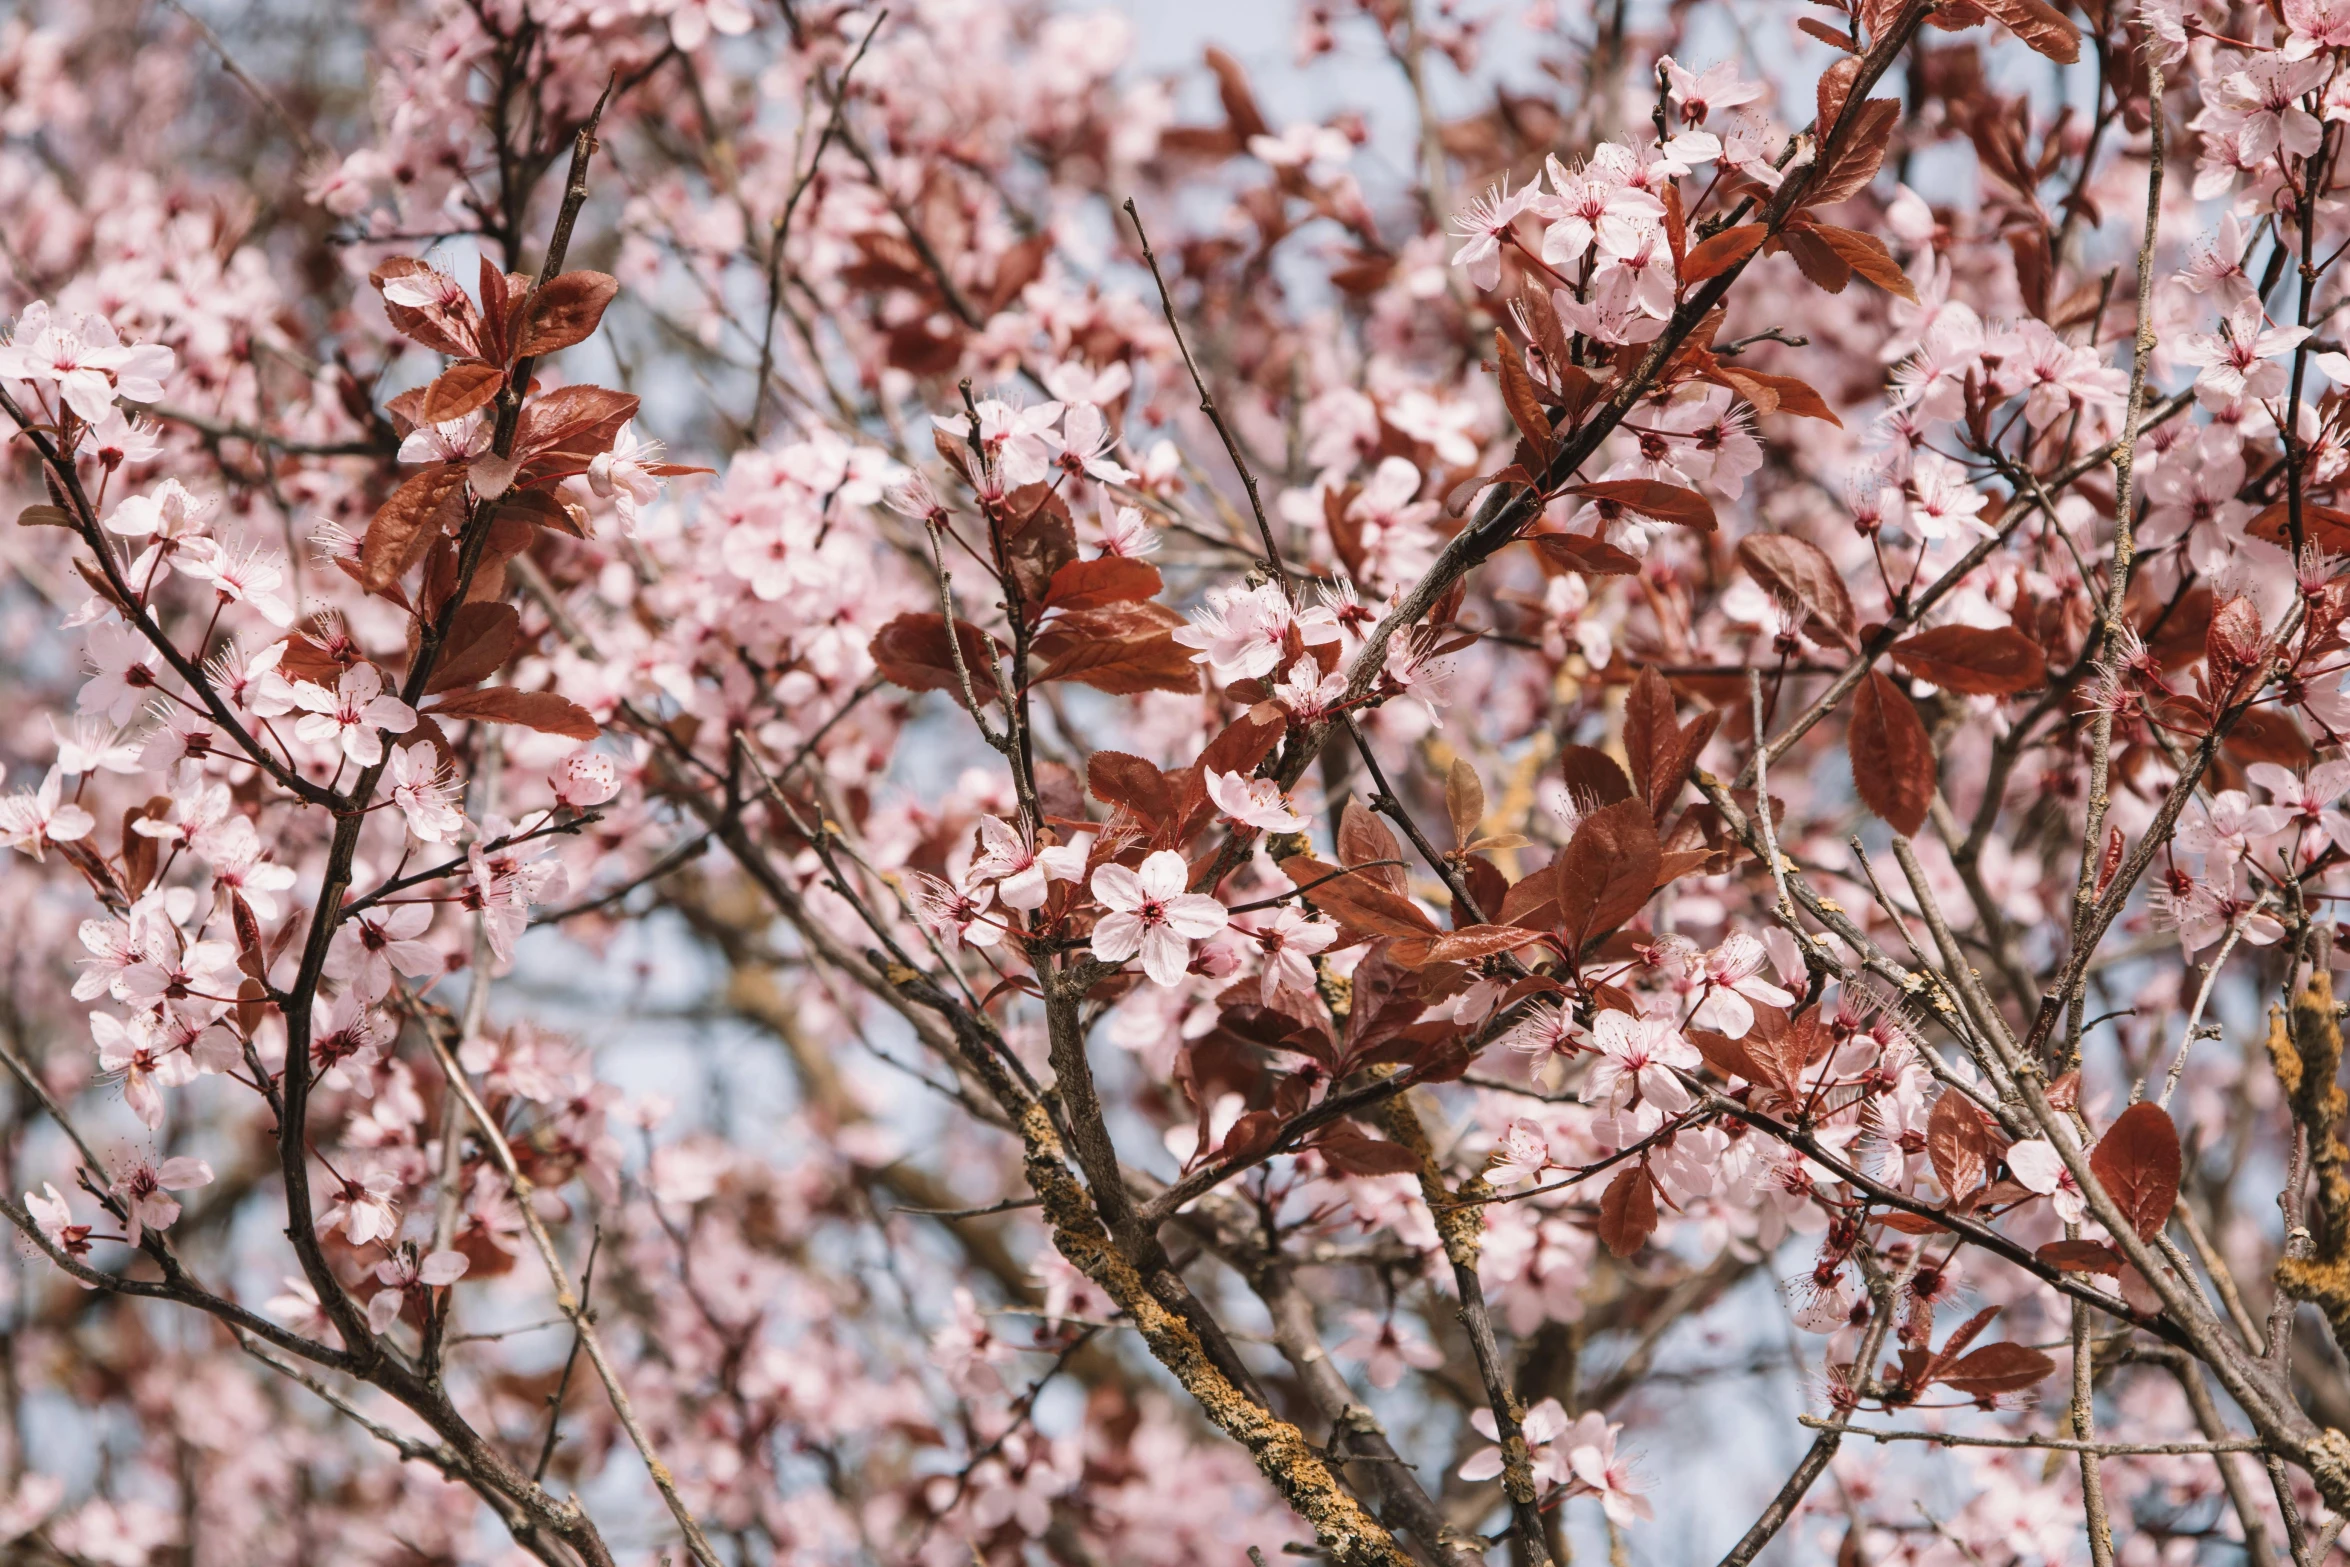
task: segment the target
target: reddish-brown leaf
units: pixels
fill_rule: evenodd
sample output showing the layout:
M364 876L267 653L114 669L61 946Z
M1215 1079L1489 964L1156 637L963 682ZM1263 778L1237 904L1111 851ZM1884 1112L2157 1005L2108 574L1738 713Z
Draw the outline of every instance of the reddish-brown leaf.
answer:
M1752 534L1741 540L1736 551L1740 562L1763 589L1796 605L1805 615L1805 630L1818 641L1857 651L1857 615L1843 576L1823 550L1807 540L1788 534Z
M482 329L480 316L472 301L458 290L448 302L425 307L409 306L385 299L383 304L387 317L398 331L426 348L458 358L479 357ZM414 257L396 257L376 265L369 279L379 292L396 279L436 272L426 263Z
M2046 677L2046 657L2040 646L2014 627L1992 628L1952 625L1925 630L1895 643L1889 650L1895 663L1908 672L1945 689L1970 694L2010 695L2044 685Z
M517 725L584 741L594 740L601 731L589 711L553 692L522 691L508 685L445 694L424 712L438 719L456 718Z
M502 601L462 604L452 620L450 632L425 689L430 695L477 683L494 674L512 654L520 635L519 615L515 607Z
M1654 890L1661 861L1661 847L1647 803L1631 798L1584 816L1557 863L1557 893L1562 914L1559 926L1570 948L1578 952L1637 913Z
M1432 937L1398 939L1389 948L1390 957L1408 967L1421 967L1436 963L1473 961L1499 953L1517 950L1542 939L1542 932L1515 927L1485 924L1471 926Z
M2274 709L2255 708L2244 710L2222 743L2223 751L2245 764L2266 762L2296 770L2308 767L2314 758L2310 742L2287 712Z
M1826 292L1839 295L1849 284L1852 274L1851 266L1830 246L1806 225L1792 224L1778 236L1778 243L1795 262L1805 278Z
M1690 251L1681 273L1682 282L1692 284L1705 281L1721 274L1753 254L1768 234L1767 227L1757 222L1733 227L1702 241Z
M1855 273L1885 291L1913 303L1917 300L1914 287L1883 241L1865 232L1817 223L1810 231L1831 249Z
M2119 1276L2125 1261L2115 1249L2103 1242L2075 1239L2049 1242L2038 1247L2034 1254L2038 1260L2063 1272L2082 1272Z
M435 424L459 419L486 405L495 398L504 382L503 370L475 360L452 365L426 387L420 410L424 422Z
M1289 718L1279 704L1268 701L1258 703L1228 725L1204 748L1193 771L1200 775L1199 786L1203 798L1206 772L1252 774L1286 732Z
M1157 569L1145 562L1121 556L1104 556L1096 559L1071 561L1053 573L1044 596L1042 608L1075 611L1097 609L1111 604L1152 600L1161 592L1162 580Z
M2239 594L2215 606L2206 635L2206 657L2216 683L2223 683L2233 675L2265 660L2267 641L2258 610L2249 597Z
M1934 1380L1987 1405L2003 1395L2023 1392L2055 1373L2055 1363L2047 1354L2009 1340L1983 1346L1940 1368Z
M1643 666L1626 699L1624 741L1636 790L1648 806L1653 820L1660 822L1676 801L1698 757L1719 723L1719 710L1707 710L1685 727L1678 722L1671 687L1652 667Z
M436 538L456 527L464 513L466 492L465 471L461 465L438 464L412 476L377 510L361 546L359 580L369 591L380 592L397 583L423 557Z
M1742 1079L1751 1082L1762 1082L1762 1070L1750 1055L1744 1043L1712 1030L1693 1028L1684 1030L1684 1036L1725 1080Z
M1706 532L1714 531L1718 523L1711 503L1698 492L1657 480L1609 480L1569 488L1565 493L1612 503L1649 518Z
M1400 894L1408 887L1408 868L1400 863L1372 864L1376 862L1400 862L1403 858L1401 845L1391 830L1355 796L1350 796L1343 810L1335 842L1341 864L1349 867L1368 866L1364 875Z
M640 400L634 396L595 386L577 385L558 388L526 402L520 416L515 452L517 458L551 471L569 467L584 469L594 458L609 450L620 429L636 415Z
M1796 25L1799 30L1848 54L1854 47L1852 41L1848 35L1815 18L1802 17L1797 19Z
M1639 1251L1657 1227L1659 1215L1652 1184L1644 1166L1636 1164L1619 1171L1604 1190L1600 1200L1598 1234L1612 1255L1626 1258Z
M1334 1123L1310 1144L1334 1169L1346 1174L1365 1176L1412 1173L1419 1169L1419 1160L1409 1149L1395 1142L1374 1138L1349 1122Z
M2080 54L2080 33L2072 22L2046 0L1975 0L1980 7L2037 52L2062 64L2076 63Z
M1581 808L1609 805L1633 797L1633 788L1622 769L1611 756L1595 747L1577 744L1562 747L1560 754L1561 778L1570 798Z
M1542 407L1533 382L1517 350L1498 328L1494 336L1501 391L1505 405L1521 434L1539 457L1547 462L1553 442L1552 426Z
M1802 207L1831 206L1858 194L1871 183L1883 162L1903 107L1898 99L1880 98L1867 100L1856 109L1848 103L1838 129L1833 155L1803 190Z
M1929 1115L1926 1133L1926 1150L1935 1174L1954 1205L1965 1205L1983 1182L1996 1147L1979 1111L1961 1093L1945 1090Z
M1431 937L1443 934L1423 911L1407 897L1375 879L1379 871L1347 871L1302 854L1281 861L1281 869L1303 892L1308 902L1339 920L1341 924L1371 935L1400 938Z
M1883 672L1872 669L1855 694L1848 730L1848 749L1856 790L1870 810L1905 836L1915 835L1923 825L1937 784L1937 768L1929 737L1909 698Z
M1190 661L1190 650L1172 640L1172 629L1185 623L1180 615L1157 604L1119 603L1096 609L1070 612L1055 619L1032 643L1033 651L1047 663L1035 680L1068 680L1113 694L1132 695L1148 691L1196 692L1199 687L1198 667Z
M1762 410L1823 421L1842 429L1842 421L1817 390L1800 378L1744 368L1724 372L1749 400L1761 407L1761 399L1754 394L1758 390L1767 392L1776 407Z
M2176 1128L2166 1111L2150 1101L2142 1101L2126 1110L2107 1130L2091 1154L2091 1171L2142 1240L2152 1240L2167 1224L2178 1193L2182 1171L2182 1151Z
M1541 533L1528 536L1527 542L1555 564L1565 570L1589 576L1632 575L1642 566L1639 558L1594 536L1568 533Z
M1453 828L1457 845L1464 846L1475 840L1486 809L1484 789L1473 764L1465 756L1456 756L1449 770L1446 783L1447 813Z
M1833 63L1821 76L1815 91L1816 123L1823 133L1836 125L1861 68L1861 62L1857 56L1848 54ZM1840 47L1849 48L1849 41L1838 39Z
M1503 924L1546 929L1555 927L1561 918L1557 894L1557 862L1553 860L1527 874L1509 887L1501 902L1496 918Z
M951 691L960 694L962 685L942 615L935 613L906 613L888 622L874 637L868 649L880 673L891 682L911 691ZM973 695L982 703L994 700L998 692L994 671L995 640L969 622L957 620L956 634Z
M565 272L540 287L528 300L528 314L516 352L523 357L549 354L584 340L594 332L606 307L617 293L618 281L608 274L594 271Z
M2350 511L2323 505L2305 499L2301 511L2304 540L2330 553L2350 552ZM2280 501L2265 508L2246 524L2246 532L2251 536L2282 546L2289 546L2291 513L2290 502Z
M1087 763L1087 789L1103 803L1125 809L1146 825L1154 828L1172 819L1179 803L1176 781L1146 759L1115 751L1096 752Z

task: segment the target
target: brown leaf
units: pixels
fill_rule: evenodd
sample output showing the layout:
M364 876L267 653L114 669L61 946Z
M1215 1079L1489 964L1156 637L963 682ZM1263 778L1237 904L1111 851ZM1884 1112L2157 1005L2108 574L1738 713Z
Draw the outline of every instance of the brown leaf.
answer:
M1464 846L1475 840L1486 809L1485 794L1475 768L1466 757L1456 756L1448 773L1446 785L1447 812L1454 830L1457 845Z
M1952 624L1923 631L1896 643L1889 649L1894 662L1908 672L1945 689L1968 694L2010 695L2045 684L2047 662L2042 648L2013 626L1994 629Z
M459 464L438 464L412 476L378 509L362 542L359 580L369 591L381 592L394 585L423 557L436 538L453 529L463 516L466 494L465 471Z
M1342 1121L1333 1124L1310 1144L1333 1168L1345 1174L1368 1176L1412 1173L1420 1168L1419 1159L1411 1150L1395 1142L1375 1138L1350 1123Z
M1812 226L1811 232L1831 249L1855 273L1885 291L1912 303L1917 302L1914 287L1883 241L1874 236L1860 231L1823 224Z
M2071 21L2045 0L1976 0L1982 9L2014 33L2036 52L2062 64L2076 63L2080 55L2080 33Z
M1088 790L1099 800L1114 807L1123 807L1147 826L1156 827L1174 818L1179 797L1176 782L1154 764L1140 757L1115 751L1095 752L1086 765Z
M2151 1241L2167 1224L2178 1193L2182 1171L2182 1151L2176 1127L2166 1111L2150 1101L2142 1101L2126 1110L2107 1130L2091 1153L2091 1171L2142 1240Z
M1515 927L1485 924L1474 925L1432 937L1399 939L1391 945L1388 952L1395 961L1411 968L1446 962L1469 962L1499 953L1517 950L1543 939L1543 932Z
M1964 1206L1982 1185L1996 1148L1979 1112L1961 1093L1946 1090L1933 1106L1926 1129L1926 1152L1936 1175L1953 1205Z
M1855 56L1848 54L1833 63L1821 76L1815 91L1816 123L1823 134L1837 123L1861 68L1861 61ZM1836 39L1840 47L1849 48L1849 42L1830 33L1831 39Z
M1171 629L1184 623L1183 617L1157 604L1119 603L1097 609L1070 612L1055 619L1032 643L1033 651L1047 662L1035 681L1068 680L1116 695L1133 695L1148 691L1196 692L1199 688L1198 667L1190 661L1190 650L1172 640Z
M1065 500L1051 487L1041 483L1016 490L1003 505L1008 518L1001 525L1002 552L1024 605L1040 605L1056 573L1079 559L1075 525Z
M528 300L528 315L516 353L521 356L540 356L583 341L595 331L602 315L618 291L617 279L603 272L583 271L566 272L544 283Z
M1857 616L1845 581L1828 555L1809 541L1790 534L1753 534L1739 541L1737 557L1757 583L1774 596L1790 601L1805 614L1805 630L1817 640L1857 652Z
M1780 246L1794 259L1805 278L1826 292L1839 295L1851 281L1851 267L1829 245L1806 227L1792 225L1779 236Z
M592 385L560 386L526 403L519 418L515 457L550 472L570 468L584 470L595 457L609 451L621 427L634 418L640 402L637 397Z
M460 419L491 402L504 384L504 372L496 366L469 360L451 366L426 387L420 410L423 422L434 424Z
M1742 1079L1751 1082L1762 1082L1762 1070L1751 1057L1743 1043L1713 1030L1692 1028L1684 1030L1684 1036L1725 1080Z
M2330 553L2350 552L2350 511L2323 505L2305 499L2302 508L2303 539ZM2290 502L2280 501L2265 508L2246 525L2246 534L2273 544L2289 547L2291 512Z
M1227 726L1207 745L1194 765L1182 772L1186 835L1204 822L1207 808L1206 779L1209 772L1252 775L1288 729L1287 713L1277 704L1267 700L1256 704Z
M425 688L430 695L477 683L494 674L512 654L520 635L519 613L514 606L500 601L462 604L455 615L441 653Z
M1282 860L1280 868L1303 892L1309 903L1339 920L1341 924L1370 935L1400 938L1431 937L1443 934L1423 911L1404 895L1373 879L1377 871L1350 872L1302 854Z
M1797 29L1848 54L1854 48L1850 37L1815 18L1801 17L1796 20Z
M1520 432L1543 460L1548 461L1554 438L1550 422L1543 410L1533 383L1517 350L1498 328L1494 334L1501 391L1505 405Z
M1557 895L1557 863L1555 859L1523 877L1509 887L1495 916L1502 924L1547 929L1559 924L1560 912Z
M1595 747L1577 744L1562 747L1560 754L1562 782L1570 798L1581 807L1610 805L1632 797L1633 789L1623 770L1611 756Z
M2049 1242L2038 1247L2033 1255L2039 1260L2063 1272L2082 1272L2119 1276L2125 1261L2113 1247L2101 1242L2075 1239Z
M437 719L457 718L519 725L584 741L594 740L601 731L590 712L556 693L523 691L507 685L448 693L424 711Z
M1701 242L1690 251L1680 276L1684 283L1699 283L1717 276L1751 256L1768 234L1767 227L1757 222L1730 228Z
M1217 78L1219 96L1232 132L1244 143L1249 137L1270 134L1270 127L1257 105L1244 67L1234 56L1221 48L1211 45L1205 50L1204 59Z
M2269 644L2257 609L2249 597L2239 594L2215 606L2206 634L2206 658L2212 672L2215 687L2226 689L2238 673L2264 662Z
M1636 1164L1619 1171L1604 1190L1600 1200L1598 1234L1611 1253L1621 1259L1639 1251L1657 1227L1659 1215L1652 1184L1644 1166Z
M2243 711L2221 744L2226 754L2243 763L2267 762L2297 770L2310 766L2314 755L2309 741L2289 714L2277 709L2254 708Z
M942 615L935 613L906 613L885 624L870 643L869 651L880 673L891 682L911 691L950 691L960 694L962 687ZM956 633L972 692L983 703L994 700L999 691L994 673L995 640L970 622L958 620Z
M1145 562L1118 556L1106 556L1095 559L1068 562L1053 574L1045 592L1042 608L1072 611L1097 609L1111 604L1154 599L1163 587L1159 570Z
M1585 816L1557 863L1557 893L1562 913L1560 927L1570 949L1580 953L1598 937L1630 920L1645 904L1655 888L1662 852L1648 804L1631 798Z
M2010 1341L1985 1345L1938 1369L1934 1380L1987 1406L2001 1396L2027 1390L2055 1373L2055 1362L2043 1352Z
M448 304L425 307L408 306L385 299L382 306L395 329L426 348L457 358L479 358L482 322L474 303L459 290ZM380 293L387 284L399 278L431 273L437 270L415 257L396 257L378 264L370 274L370 281Z
M1566 533L1542 533L1528 536L1527 542L1556 565L1566 570L1589 576L1635 575L1642 565L1639 558L1594 536Z
M1713 532L1717 525L1714 510L1705 497L1693 490L1653 480L1608 480L1568 488L1564 493L1618 505L1643 516L1705 532Z
M1854 696L1848 731L1848 749L1856 790L1870 810L1905 836L1914 836L1923 825L1937 784L1937 766L1929 737L1909 698L1883 672L1872 669Z
M1677 800L1704 747L1719 724L1719 710L1707 710L1685 727L1679 724L1670 685L1651 667L1643 667L1628 695L1625 722L1625 744L1637 792L1647 803L1653 820L1659 823Z
M1770 373L1743 367L1725 372L1751 401L1760 404L1752 389L1758 386L1769 393L1776 403L1774 411L1786 415L1823 421L1842 429L1842 421L1817 390L1800 378Z
M1350 796L1343 810L1335 842L1340 862L1347 867L1369 866L1364 875L1400 894L1408 888L1408 869L1400 863L1370 865L1381 861L1394 862L1403 860L1401 845L1390 829L1356 797Z
M1871 183L1882 164L1903 108L1898 99L1869 99L1856 110L1848 104L1838 130L1833 154L1803 190L1802 207L1832 206L1859 193Z

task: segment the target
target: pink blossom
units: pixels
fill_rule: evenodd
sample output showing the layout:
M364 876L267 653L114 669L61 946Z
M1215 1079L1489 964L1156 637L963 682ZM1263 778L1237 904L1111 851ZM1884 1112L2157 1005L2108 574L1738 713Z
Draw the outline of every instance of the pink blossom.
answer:
M403 734L417 726L416 710L385 692L381 675L372 664L360 663L344 671L334 692L310 681L296 682L293 691L295 702L306 714L294 725L297 737L312 744L337 744L346 760L368 768L383 761L382 733Z
M1613 1010L1600 1012L1591 1024L1590 1041L1598 1053L1584 1085L1583 1100L1619 1109L1638 1101L1670 1114L1686 1109L1693 1101L1673 1069L1694 1070L1703 1059L1669 1020L1639 1017Z
M41 861L49 845L82 840L95 828L95 818L78 804L63 802L61 770L52 767L36 790L21 790L0 799L0 841Z
M2009 1169L2019 1183L2031 1192L2050 1197L2060 1217L2067 1223L2080 1223L2086 1214L2086 1199L2056 1148L2045 1137L2017 1142L2008 1148L2005 1157Z
M1298 813L1276 781L1268 778L1245 777L1237 772L1219 772L1211 769L1206 775L1206 793L1225 817L1243 826L1279 833L1301 832L1309 823Z
M1179 983L1190 963L1190 942L1213 936L1224 928L1229 918L1224 905L1211 896L1187 892L1188 870L1181 855L1162 849L1146 857L1137 871L1112 863L1095 868L1090 885L1093 895L1108 911L1097 920L1091 938L1091 951L1101 961L1118 965L1140 953L1145 972L1154 983L1166 987Z
M191 1157L172 1157L157 1166L142 1158L127 1159L112 1175L112 1188L125 1209L125 1240L137 1247L144 1231L168 1229L180 1216L181 1204L167 1193L210 1185L215 1175L208 1163Z

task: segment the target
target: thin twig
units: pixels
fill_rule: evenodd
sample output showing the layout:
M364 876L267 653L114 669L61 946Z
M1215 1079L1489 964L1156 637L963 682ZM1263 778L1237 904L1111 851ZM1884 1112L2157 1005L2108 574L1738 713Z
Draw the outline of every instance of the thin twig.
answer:
M1215 429L1244 486L1266 554L1266 566L1276 574L1290 603L1295 604L1299 596L1298 585L1284 562L1260 497L1257 481L1207 385L1183 335L1167 285L1143 227L1135 201L1130 196L1123 207L1134 226L1143 256L1156 284L1165 318L1200 397L1200 409Z

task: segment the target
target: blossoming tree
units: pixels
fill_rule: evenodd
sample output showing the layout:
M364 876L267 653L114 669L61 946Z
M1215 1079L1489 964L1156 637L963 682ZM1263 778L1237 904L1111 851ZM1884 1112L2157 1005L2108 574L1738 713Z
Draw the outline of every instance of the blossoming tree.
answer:
M2350 1498L2350 1198L2336 904L2350 893L2350 358L2336 329L2350 229L2350 9L2216 0L1825 0L1807 7L1303 4L1296 52L1368 107L1278 126L1238 58L1153 77L1113 15L949 0L395 0L279 13L127 4L26 6L0 27L0 365L5 933L0 1207L20 1244L0 1287L0 1553L32 1563L1010 1563L1754 1561L2137 1564L2331 1559Z

